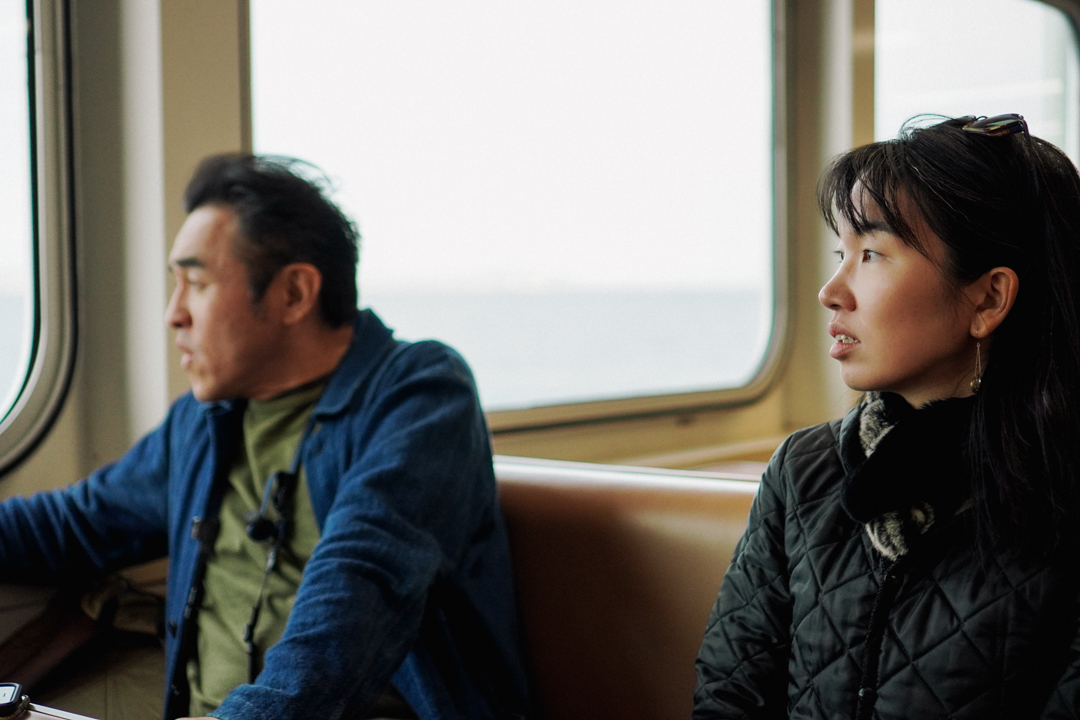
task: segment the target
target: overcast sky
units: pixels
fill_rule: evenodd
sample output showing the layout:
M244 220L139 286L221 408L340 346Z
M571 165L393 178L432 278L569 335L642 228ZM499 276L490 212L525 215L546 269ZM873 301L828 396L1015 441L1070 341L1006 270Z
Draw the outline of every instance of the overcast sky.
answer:
M315 161L337 181L341 203L358 219L364 239L360 285L370 292L425 290L671 289L761 286L769 281L771 233L771 63L769 2L700 0L669 3L625 0L551 0L541 3L499 0L445 3L416 0L319 0L302 4L287 0L252 0L255 145L259 152L280 152Z

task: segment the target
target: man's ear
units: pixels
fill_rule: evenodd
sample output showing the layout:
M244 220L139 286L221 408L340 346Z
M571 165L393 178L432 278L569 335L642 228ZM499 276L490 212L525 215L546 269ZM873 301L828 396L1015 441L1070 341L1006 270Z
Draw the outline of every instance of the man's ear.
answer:
M306 263L293 263L282 267L274 281L281 303L281 319L285 325L295 325L313 312L319 313L318 302L322 279L320 271L313 265Z
M995 267L988 271L981 277L965 289L973 303L975 312L971 322L970 333L975 338L984 338L993 333L1004 320L1014 305L1019 288L1018 275L1009 267Z

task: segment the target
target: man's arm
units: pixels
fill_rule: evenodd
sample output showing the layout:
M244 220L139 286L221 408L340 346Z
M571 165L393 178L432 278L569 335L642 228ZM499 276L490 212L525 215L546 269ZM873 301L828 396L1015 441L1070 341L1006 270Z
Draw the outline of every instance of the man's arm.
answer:
M355 716L370 707L416 642L429 591L438 576L452 576L459 572L488 572L480 552L497 526L497 502L487 432L469 371L457 355L434 343L412 345L381 371L367 402L366 420L348 429L358 434L348 439L349 449L335 449L332 444L341 431L328 420L309 443L315 452L351 454L322 529L321 539L307 565L287 627L280 641L266 653L264 669L254 685L239 686L213 715L227 720ZM316 506L314 474L321 461L315 457L306 469Z
M167 553L167 422L138 443L116 463L104 467L72 486L27 497L12 498L0 504L0 580L8 582L46 582L69 581L161 557Z

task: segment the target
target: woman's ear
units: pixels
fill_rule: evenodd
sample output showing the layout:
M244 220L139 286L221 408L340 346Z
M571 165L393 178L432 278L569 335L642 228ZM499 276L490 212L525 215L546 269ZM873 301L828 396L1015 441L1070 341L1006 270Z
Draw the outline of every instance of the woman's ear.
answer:
M995 267L988 271L981 277L965 289L974 306L975 312L971 322L970 333L974 338L983 338L993 333L1006 317L1014 305L1019 287L1018 275L1009 267Z

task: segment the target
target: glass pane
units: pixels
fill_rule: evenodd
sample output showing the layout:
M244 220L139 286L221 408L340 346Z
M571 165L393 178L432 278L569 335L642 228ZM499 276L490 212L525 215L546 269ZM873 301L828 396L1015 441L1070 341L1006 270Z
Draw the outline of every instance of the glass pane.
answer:
M0 215L4 220L4 230L0 235L0 419L9 412L24 384L30 363L33 326L33 284L31 268L33 236L32 225L29 86L26 2L0 2L0 129L0 168Z
M251 0L254 140L256 151L294 155L320 164L337 183L340 203L358 220L363 238L360 297L405 339L438 338L458 348L474 367L487 409L713 389L745 384L760 366L769 338L772 313L772 90L771 3L766 2L563 0L535 3L482 0L454 4L405 0L324 0L302 4L286 0Z
M1019 113L1025 116L1032 133L1061 147L1076 163L1080 156L1080 90L1078 86L1078 52L1075 32L1063 12L1033 0L876 0L875 71L875 135L879 140L895 137L903 121L922 112L953 116Z

